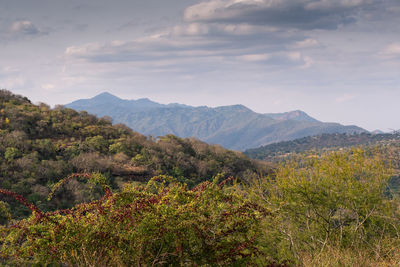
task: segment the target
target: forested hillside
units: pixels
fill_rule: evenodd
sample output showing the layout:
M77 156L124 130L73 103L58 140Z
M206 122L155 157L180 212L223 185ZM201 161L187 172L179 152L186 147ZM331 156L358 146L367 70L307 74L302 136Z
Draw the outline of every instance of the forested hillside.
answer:
M382 144L390 142L400 142L400 133L395 132L391 134L390 133L384 134L385 133L377 134L366 133L354 134L339 133L329 134L324 134L313 136L309 136L289 141L280 142L271 144L257 148L247 150L243 153L251 158L269 161L278 161L293 153L300 153L312 150L322 152L320 151L332 150L356 146L364 146Z
M105 175L109 184L114 188L119 188L124 182L131 181L145 182L153 176L163 174L170 175L191 186L206 180L211 180L216 176L226 177L233 176L240 179L268 171L267 165L254 162L238 152L229 151L219 146L211 146L195 139L183 139L170 135L154 140L137 133L122 124L113 125L107 118L98 118L85 112L79 112L59 106L52 109L46 104L34 105L25 97L14 95L10 91L0 90L0 187L21 194L44 210L70 207L75 204L95 198L97 191L91 193L87 185L79 185L73 181L65 186L51 203L46 200L50 187L64 177L77 172L100 172ZM24 217L29 213L27 209L23 208L12 202L15 217Z
M356 134L324 134L316 136L311 136L298 139L292 141L288 141L276 143L265 146L259 148L246 150L244 154L251 158L280 164L285 161L300 157L304 154L314 157L330 151L349 150L361 147L371 153L375 153L378 151L383 155L393 168L394 173L389 182L390 189L396 192L400 192L400 133L394 132L395 133L377 134L366 133Z

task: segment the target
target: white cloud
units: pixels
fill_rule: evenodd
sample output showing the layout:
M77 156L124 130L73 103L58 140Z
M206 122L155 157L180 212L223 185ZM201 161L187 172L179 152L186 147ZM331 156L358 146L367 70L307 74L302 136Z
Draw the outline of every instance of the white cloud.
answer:
M247 55L243 55L236 57L240 60L251 62L264 61L270 59L270 55L268 54L245 54Z
M71 56L77 56L88 55L90 52L95 50L101 48L101 45L98 43L89 43L79 46L71 46L66 48L65 53L66 55ZM110 44L113 46L118 46L113 43ZM125 44L123 43L119 43L119 45Z
M208 33L209 32L209 28L206 24L194 23L189 23L191 24L173 26L171 34L180 36L184 35L189 35L193 36L204 35Z
M303 55L301 52L297 51L290 51L284 53L284 57L285 57L290 61L291 61L295 64L301 69L305 69L310 67L314 64L314 60L311 57Z
M235 1L231 1L213 0L215 1L202 2L189 7L184 11L184 19L187 21L197 21L208 20L216 18L216 17L221 18L230 18L236 15L240 14L238 10L233 9L229 10L228 9L231 5L235 3Z
M170 35L179 37L188 36L218 36L225 35L238 36L242 36L258 34L264 34L276 32L277 30L276 28L267 26L259 25L253 25L245 23L188 23L174 26L171 30L165 31L163 35L158 35L158 37Z
M317 40L310 38L308 38L301 41L295 42L295 44L291 47L298 49L311 48L320 46L320 44Z
M304 63L301 67L301 68L305 69L310 67L315 63L313 59L312 58L308 56L305 56L303 57Z

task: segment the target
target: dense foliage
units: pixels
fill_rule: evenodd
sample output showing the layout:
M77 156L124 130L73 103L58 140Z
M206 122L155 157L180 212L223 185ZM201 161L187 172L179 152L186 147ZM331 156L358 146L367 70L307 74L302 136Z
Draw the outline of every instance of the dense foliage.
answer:
M272 216L268 216L264 221L264 241L263 248L272 259L279 260L283 259L303 265L324 266L378 266L382 264L386 266L397 266L400 262L400 231L399 198L388 189L388 182L393 173L388 167L388 163L376 152L371 153L364 150L356 149L348 152L331 152L318 156L304 156L284 164L277 170L276 177L266 180L255 180L248 192L252 195L252 199L257 199L260 205L272 211Z
M60 263L71 266L102 266L163 265L262 266L398 266L400 262L400 228L399 199L388 190L388 182L392 172L380 155L359 149L345 152L332 152L319 156L305 156L279 166L274 176L255 179L250 182L237 184L229 180L205 182L192 189L167 176L159 176L152 179L145 185L126 184L121 192L113 194L101 174L71 176L54 186L53 191L59 190L70 180L82 176L102 186L104 197L97 201L78 205L72 209L54 212L44 212L21 199L34 212L30 218L19 221L13 221L0 228L1 257L3 262L17 265L39 263ZM2 194L12 194L4 190Z
M71 207L75 204L98 197L98 191L91 192L86 185L72 181L56 195L55 201L49 203L45 200L50 187L64 177L77 172L100 172L105 175L111 187L117 188L127 181L138 181L145 182L155 175L170 175L192 186L221 174L225 177L234 176L240 179L265 172L268 168L248 159L240 153L226 150L219 146L208 145L195 139L183 139L170 135L156 139L139 134L122 125L113 125L108 118L98 118L85 112L79 112L59 106L52 109L45 104L33 105L27 98L15 95L5 90L0 90L0 187L23 195L43 210ZM7 201L13 208L12 214L16 219L29 215L28 209L19 206L6 197L1 197L0 201Z

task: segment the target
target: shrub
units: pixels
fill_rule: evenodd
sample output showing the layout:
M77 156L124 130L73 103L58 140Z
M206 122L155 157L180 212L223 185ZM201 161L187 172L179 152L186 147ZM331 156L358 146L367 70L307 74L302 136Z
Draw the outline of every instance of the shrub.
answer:
M248 190L249 194L262 205L271 210L273 215L265 218L264 223L264 242L261 249L277 261L287 260L301 265L303 257L315 258L322 254L326 255L327 250L344 251L360 251L365 256L381 258L391 258L393 251L400 243L398 228L400 224L397 200L388 198L385 195L389 178L392 173L379 155L369 155L361 149L355 149L350 152L332 152L319 157L307 156L288 162L277 169L275 177L265 180L255 180Z
M103 176L98 174L85 176L96 183L102 184L106 194L102 199L86 204L81 204L70 210L47 213L41 213L31 206L34 211L33 215L11 227L0 229L1 257L17 264L46 264L55 263L73 265L97 266L101 265L122 266L145 265L223 265L236 264L243 265L250 264L258 252L255 246L258 240L260 219L267 214L263 208L245 199L236 186L230 187L224 186L225 182L219 184L207 182L201 184L191 190L167 176L153 177L146 186L126 184L121 193L112 194ZM64 182L56 184L55 190ZM76 177L71 175L67 180Z

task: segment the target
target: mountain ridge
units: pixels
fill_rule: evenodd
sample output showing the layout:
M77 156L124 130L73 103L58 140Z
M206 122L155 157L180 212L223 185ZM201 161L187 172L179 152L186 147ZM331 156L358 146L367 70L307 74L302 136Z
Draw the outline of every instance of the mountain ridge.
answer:
M130 127L134 130L146 135L161 136L168 134L172 134L182 137L195 137L209 143L218 144L230 149L242 150L257 147L271 143L290 140L316 134L327 133L341 133L368 132L363 129L354 125L346 126L336 123L326 123L313 118L303 111L297 110L281 113L257 113L245 106L240 104L216 107L199 106L195 107L176 103L168 104L161 104L145 98L134 100L125 100L106 92L89 99L80 99L65 106L79 111L84 110L100 117L105 116L111 117L115 123L123 123Z

